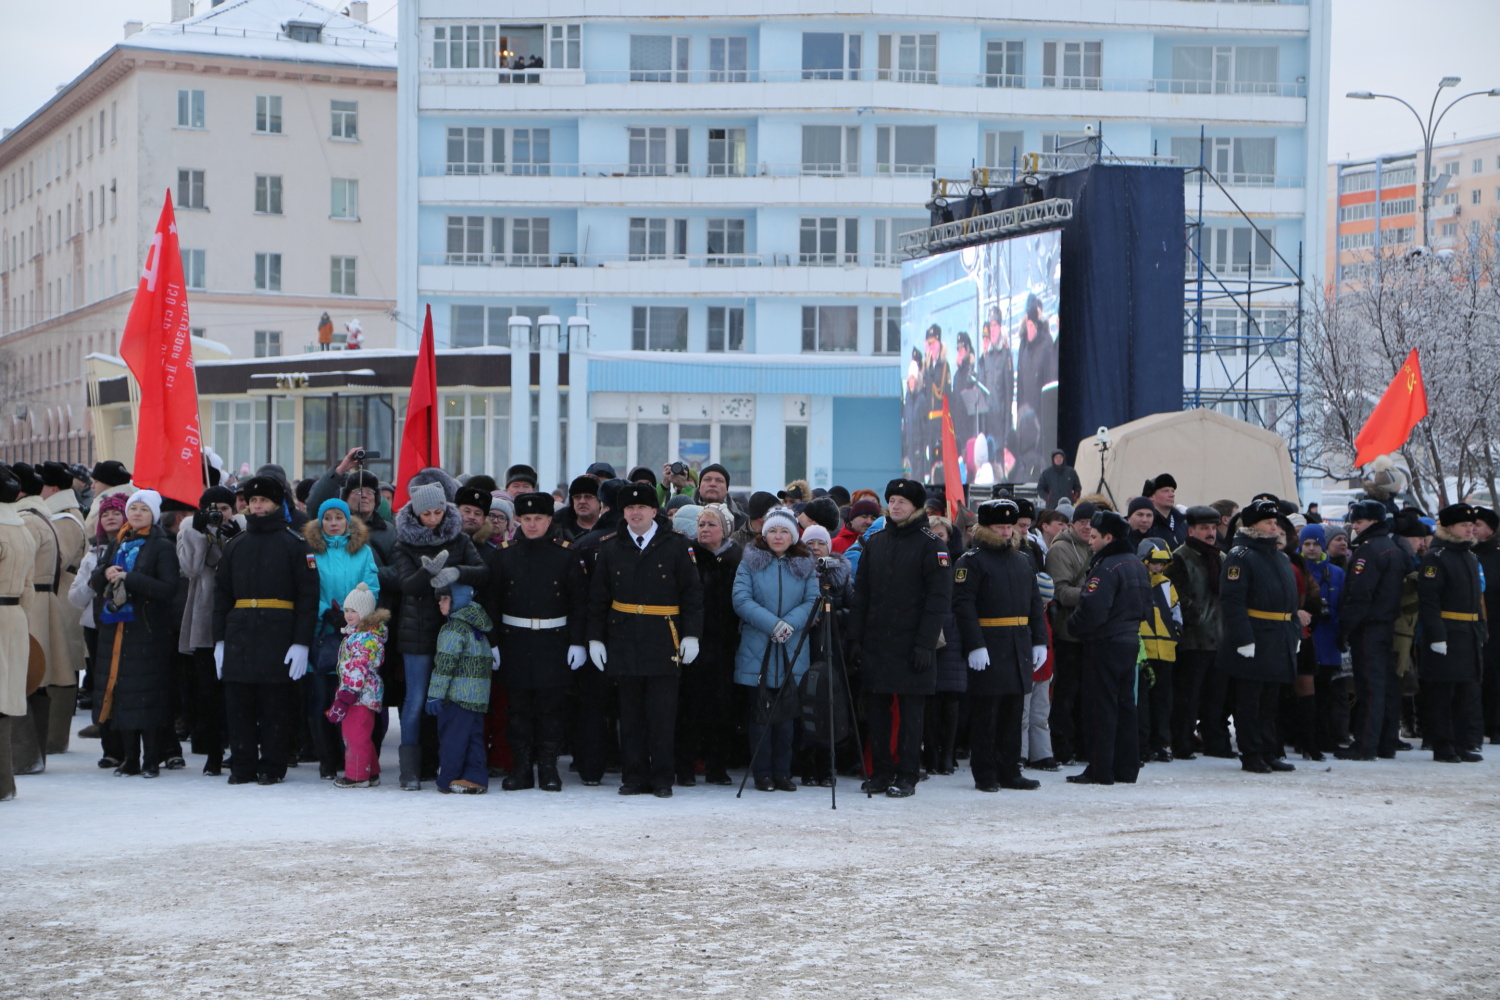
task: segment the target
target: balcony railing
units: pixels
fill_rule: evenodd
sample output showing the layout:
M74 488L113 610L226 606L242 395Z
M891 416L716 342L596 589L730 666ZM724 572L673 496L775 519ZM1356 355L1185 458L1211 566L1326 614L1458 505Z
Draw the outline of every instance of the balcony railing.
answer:
M836 177L889 177L923 180L938 176L951 177L968 176L972 165L932 165L893 163L689 163L685 164L597 163L502 164L429 162L420 164L420 177L509 176L657 178ZM1002 168L1009 171L1009 163Z
M583 254L567 252L540 254L517 254L456 252L419 254L419 263L424 266L497 267L594 267L635 269L648 268L818 267L837 268L899 267L903 256L893 251L874 253L812 252L685 254Z

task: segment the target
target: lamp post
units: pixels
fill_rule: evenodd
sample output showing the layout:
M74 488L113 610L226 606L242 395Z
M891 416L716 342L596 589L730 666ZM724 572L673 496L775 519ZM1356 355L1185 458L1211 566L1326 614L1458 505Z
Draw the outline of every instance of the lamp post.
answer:
M1446 76L1441 79L1430 106L1426 119L1407 101L1397 96L1366 91L1354 91L1346 94L1346 98L1360 100L1389 99L1398 102L1412 112L1417 121L1423 137L1423 173L1421 189L1422 245L1430 245L1429 215L1431 200L1431 157L1437 130L1448 111L1461 101L1474 96L1500 97L1500 88L1463 94L1447 104L1441 112L1437 112L1437 103L1444 89L1455 87L1462 81L1458 76Z

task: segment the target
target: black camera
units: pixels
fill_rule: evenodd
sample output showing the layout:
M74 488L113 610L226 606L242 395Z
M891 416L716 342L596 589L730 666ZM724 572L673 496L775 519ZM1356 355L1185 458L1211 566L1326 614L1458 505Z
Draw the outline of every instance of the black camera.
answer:
M688 470L684 462L673 462L670 467L670 471L674 475L682 476L687 474Z
M225 514L215 506L211 506L205 511L207 523L212 527L217 528L224 523Z

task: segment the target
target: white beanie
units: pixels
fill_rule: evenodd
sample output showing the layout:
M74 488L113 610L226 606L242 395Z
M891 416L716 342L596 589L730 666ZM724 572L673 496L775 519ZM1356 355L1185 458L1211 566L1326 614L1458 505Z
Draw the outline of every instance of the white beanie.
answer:
M369 617L376 610L376 598L364 582L360 582L344 599L344 609L355 611L361 619Z
M799 536L800 530L795 513L790 508L783 506L772 508L766 515L762 523L761 534L763 535L779 520L784 522L784 526L790 530L794 539Z
M805 528L800 539L805 543L815 540L820 540L826 545L831 544L831 537L827 529L820 525L815 524Z
M162 496L156 491L147 489L133 492L126 501L126 511L127 515L131 505L138 502L144 504L151 510L153 523L160 519L162 502Z

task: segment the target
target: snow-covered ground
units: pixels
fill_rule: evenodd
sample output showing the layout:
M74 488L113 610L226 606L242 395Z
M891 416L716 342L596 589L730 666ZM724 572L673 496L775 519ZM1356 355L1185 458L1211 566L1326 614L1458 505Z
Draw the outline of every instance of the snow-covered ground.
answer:
M1500 993L1500 753L1482 765L1438 765L1418 751L1376 763L1301 764L1294 775L1246 775L1228 760L1151 764L1137 786L1074 787L1047 773L1038 792L976 793L967 772L924 782L912 800L865 799L846 780L835 812L824 789L770 794L700 786L665 800L619 797L611 785L585 789L569 774L563 791L443 797L434 790L334 790L305 765L280 786L232 786L200 775L201 757L155 781L116 777L93 766L98 744L75 740L73 752L50 759L47 775L19 778L20 798L0 806L0 993L6 1000L240 998L784 997L871 998L1308 998L1493 997Z

